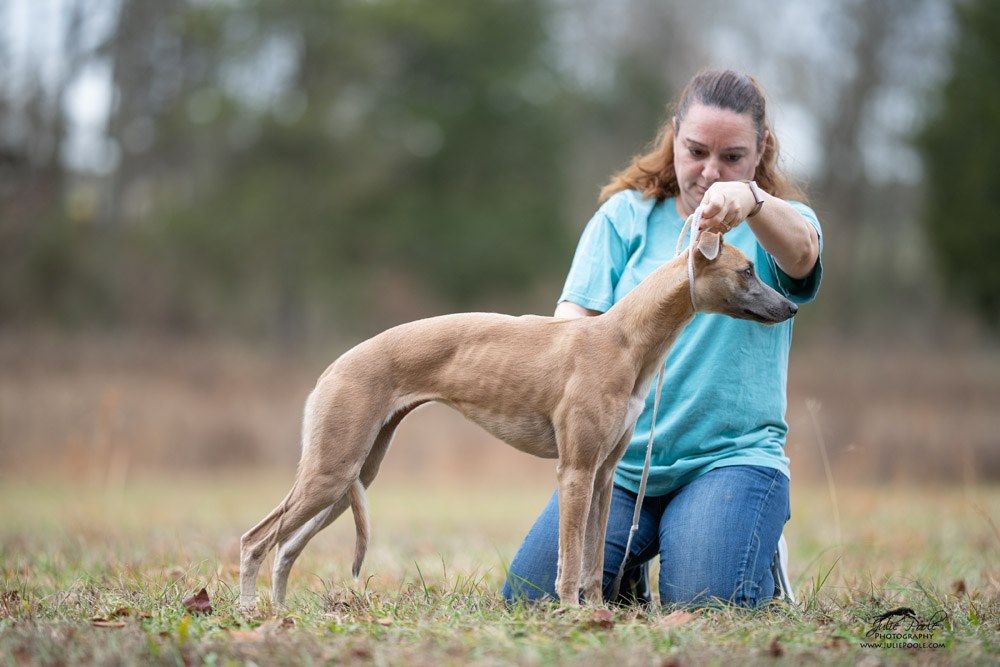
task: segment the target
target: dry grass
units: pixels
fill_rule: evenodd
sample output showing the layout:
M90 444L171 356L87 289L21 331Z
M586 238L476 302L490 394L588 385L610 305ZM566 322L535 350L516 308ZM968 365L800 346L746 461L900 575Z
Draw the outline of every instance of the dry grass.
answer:
M147 663L177 664L354 662L651 664L791 661L994 664L1000 659L1000 446L1000 355L988 349L936 355L924 351L833 347L795 349L790 383L788 451L793 463L792 518L788 531L799 606L774 605L753 614L726 609L702 610L690 619L659 610L617 610L611 623L593 619L591 611L563 612L551 607L507 608L496 596L510 558L553 486L553 465L508 449L442 407L427 406L405 421L371 497L375 535L359 586L348 579L354 529L346 518L315 540L292 572L290 623L239 617L234 608L238 537L284 495L294 469L301 404L323 366L343 348L290 358L230 344L0 336L0 664ZM861 643L874 615L897 606L912 607L922 619L942 610L949 620L934 630L935 649L864 648ZM189 615L180 600L206 585L214 603L212 615ZM818 447L821 438L828 448L834 503ZM806 399L816 401L818 430L811 425ZM93 618L105 618L112 627L93 625Z
M243 619L234 609L239 535L280 499L288 482L287 475L142 478L115 488L63 479L5 480L0 487L0 653L10 663L211 663L252 660L260 665L334 661L389 663L567 663L622 664L787 660L990 663L1000 658L1000 538L994 521L1000 516L1000 488L839 488L845 540L837 544L826 488L797 485L793 490L794 515L788 530L798 607L776 604L755 613L727 609L701 610L688 620L663 610L616 610L611 628L587 611L562 613L552 607L506 608L497 595L508 561L549 492L549 485L434 486L430 489L381 480L371 492L375 536L360 584L353 584L348 575L354 528L346 518L312 542L291 576L289 622L269 619L265 593L262 617ZM907 650L862 647L873 616L897 606L911 606L924 619L943 609L949 621L933 630L934 649ZM215 608L208 616L187 614L180 600L206 586ZM95 627L97 617L122 627Z

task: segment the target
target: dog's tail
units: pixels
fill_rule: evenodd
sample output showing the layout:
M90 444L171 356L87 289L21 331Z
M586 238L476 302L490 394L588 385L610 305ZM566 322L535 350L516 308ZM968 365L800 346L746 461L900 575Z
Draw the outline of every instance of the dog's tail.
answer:
M354 561L352 567L352 574L354 578L358 577L366 552L370 536L370 527L364 486L359 479L355 479L350 486L347 493L353 514L356 530L356 545Z

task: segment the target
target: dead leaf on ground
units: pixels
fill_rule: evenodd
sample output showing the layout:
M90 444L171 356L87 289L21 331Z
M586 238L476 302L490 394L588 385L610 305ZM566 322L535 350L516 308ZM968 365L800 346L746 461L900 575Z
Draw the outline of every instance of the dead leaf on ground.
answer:
M661 619L659 625L664 628L668 628L675 627L686 624L696 619L696 615L690 612L682 610L676 610Z
M103 618L98 617L91 619L91 625L97 627L118 629L119 628L124 628L126 624L124 621L113 621Z
M771 641L768 647L768 654L771 656L776 658L784 655L784 649L780 642L778 637L774 637Z
M598 609L593 611L588 620L587 625L590 627L594 627L604 629L609 629L613 628L615 624L613 611L605 609Z
M391 626L393 623L393 619L385 617L380 617L382 618L377 618L375 622L379 625L384 626Z
M195 594L183 600L183 605L189 612L197 614L212 614L212 609L210 599L206 589L204 587Z
M126 617L133 617L137 619L144 619L151 618L151 613L146 612L127 607L119 607L106 616L109 619L114 619Z
M967 588L966 583L964 579L953 581L952 586L952 592L956 595L963 595L967 592Z
M5 616L13 616L16 610L20 605L21 598L20 593L16 590L8 590L0 592L0 615Z

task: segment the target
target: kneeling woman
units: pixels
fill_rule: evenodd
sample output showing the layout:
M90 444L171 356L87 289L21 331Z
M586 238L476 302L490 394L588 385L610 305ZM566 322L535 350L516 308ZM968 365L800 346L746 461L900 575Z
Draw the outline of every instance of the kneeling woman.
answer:
M752 608L777 596L792 598L785 573L783 527L790 516L788 458L784 455L787 370L793 321L771 326L709 314L698 314L677 340L668 357L646 495L630 553L625 552L651 425L652 391L616 474L605 545L604 595L607 600L624 559L625 576L617 602L650 602L645 564L660 555L659 593L661 604L701 604L714 599ZM726 232L726 242L738 246L754 263L761 279L799 305L813 300L820 284L822 235L819 222L800 191L777 169L778 144L766 118L764 93L752 77L732 71L706 71L691 79L649 153L637 157L600 192L603 203L584 231L554 315L564 317L594 316L607 310L672 255L685 219L703 204L702 229ZM511 564L503 594L509 601L555 598L559 504L555 493L527 536Z

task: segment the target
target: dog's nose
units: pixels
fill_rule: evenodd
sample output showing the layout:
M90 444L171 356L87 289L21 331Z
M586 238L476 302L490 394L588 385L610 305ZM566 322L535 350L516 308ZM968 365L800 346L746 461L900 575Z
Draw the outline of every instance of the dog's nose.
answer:
M798 307L795 303L789 301L789 305L790 315L793 316L797 313Z

